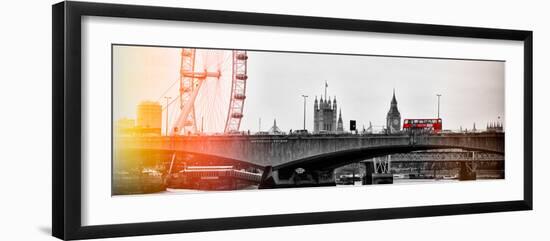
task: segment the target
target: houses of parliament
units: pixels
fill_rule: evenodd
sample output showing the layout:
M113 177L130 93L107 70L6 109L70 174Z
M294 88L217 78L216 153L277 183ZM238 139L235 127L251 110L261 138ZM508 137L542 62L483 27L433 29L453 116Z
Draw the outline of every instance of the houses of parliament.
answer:
M314 105L314 133L322 133L326 132L331 133L344 131L343 126L342 116L341 115L341 110L337 119L338 108L337 105L336 96L331 101L330 97L327 97L327 90L328 84L325 83L325 92L324 99L322 94L319 101L315 96Z
M341 110L338 113L338 107L336 97L333 98L327 97L327 88L328 86L325 82L325 96L321 95L320 100L315 97L314 104L314 128L313 133L340 133L344 132ZM386 131L389 133L395 133L401 131L401 116L397 106L397 101L395 95L395 90L394 90L388 113L386 117Z

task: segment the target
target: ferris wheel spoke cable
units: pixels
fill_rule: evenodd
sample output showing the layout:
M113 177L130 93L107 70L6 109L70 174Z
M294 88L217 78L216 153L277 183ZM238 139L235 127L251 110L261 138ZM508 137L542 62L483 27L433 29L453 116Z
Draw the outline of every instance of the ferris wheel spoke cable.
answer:
M179 100L179 96L178 96L174 98L171 98L173 99L169 102L168 102L167 106L163 106L162 109L162 111L166 110L168 106L169 107L170 106L175 102Z
M178 83L179 79L178 77L176 80L172 82L172 83L160 96L157 100L158 103L168 92L169 92L171 88L175 86L176 83Z
M211 109L213 118L213 123L216 123L216 128L219 128L218 124L221 122L219 116L220 114L221 104L219 100L220 93L216 93L219 91L214 90L213 92L217 92L213 94L215 96L216 96L212 102L211 105L214 107Z
M208 129L216 129L219 127L217 126L218 122L216 110L219 108L218 97L217 93L210 87L205 94L205 105L206 109L205 110L205 115L209 117L208 119L208 123L211 128ZM212 85L215 83L210 83L208 84ZM212 97L210 98L206 98L210 96ZM218 81L216 80L210 80L213 81Z
M222 83L224 83L228 80L222 79L221 79L215 83L215 88L211 91L215 93L211 94L214 96L214 100L211 104L215 107L211 109L214 112L213 115L215 123L217 123L217 128L222 128L224 127L219 124L224 123L224 120L225 121L222 116L224 110L227 105L223 99L222 91L223 85L222 87Z

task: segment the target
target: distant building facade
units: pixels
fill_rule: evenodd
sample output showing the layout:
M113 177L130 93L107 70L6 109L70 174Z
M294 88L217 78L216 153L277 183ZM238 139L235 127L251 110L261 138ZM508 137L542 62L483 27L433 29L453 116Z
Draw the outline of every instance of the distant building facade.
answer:
M135 126L135 119L123 118L116 121L114 126L116 131L117 135L121 136L124 135L132 135L134 134Z
M397 106L397 101L395 95L395 91L394 89L393 94L393 95L390 106L390 110L388 112L386 120L386 126L388 134L397 133L401 130L401 116Z
M498 122L494 122L488 123L486 128L487 132L503 132L504 130L503 125L500 121Z
M317 100L317 97L315 98L314 103L314 133L325 132L336 132L337 126L337 102L335 97L331 102L330 97L327 99L325 95L325 99L321 96L320 100Z
M134 119L126 118L122 118L116 121L116 128L119 129L130 129L135 127L135 121Z
M162 126L162 107L159 102L148 101L144 101L137 105L137 113L136 128L141 129L142 134L149 134L160 135Z

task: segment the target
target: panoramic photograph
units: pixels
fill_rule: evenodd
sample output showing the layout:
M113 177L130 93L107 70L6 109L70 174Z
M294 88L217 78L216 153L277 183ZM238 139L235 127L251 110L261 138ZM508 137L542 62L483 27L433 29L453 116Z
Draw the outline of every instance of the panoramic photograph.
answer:
M452 59L406 56L391 56L327 53L288 52L261 50L245 50L112 44L112 195L192 193L285 188L345 187L390 184L411 184L492 181L505 178L505 60Z

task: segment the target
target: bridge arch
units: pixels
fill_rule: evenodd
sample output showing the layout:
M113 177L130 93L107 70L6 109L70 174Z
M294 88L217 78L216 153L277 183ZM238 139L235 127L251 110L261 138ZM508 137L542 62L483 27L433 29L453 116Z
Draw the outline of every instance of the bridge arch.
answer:
M479 151L500 154L505 154L503 152L492 149L459 146L445 145L389 145L387 146L379 146L358 148L347 150L338 151L311 156L303 158L272 167L272 170L285 172L294 170L298 168L302 168L306 170L330 170L353 163L368 159L400 153L407 153L415 151L433 150L440 149L460 149L468 151Z

